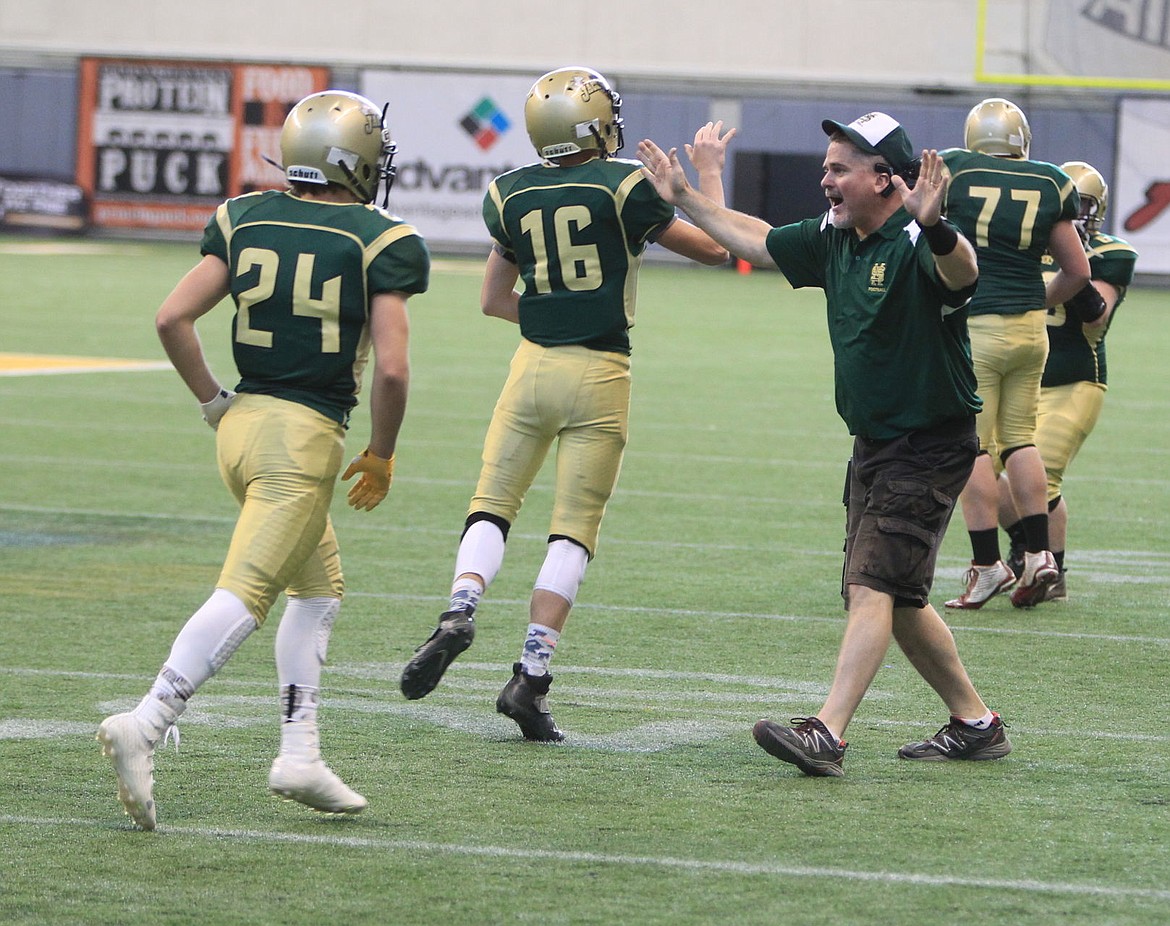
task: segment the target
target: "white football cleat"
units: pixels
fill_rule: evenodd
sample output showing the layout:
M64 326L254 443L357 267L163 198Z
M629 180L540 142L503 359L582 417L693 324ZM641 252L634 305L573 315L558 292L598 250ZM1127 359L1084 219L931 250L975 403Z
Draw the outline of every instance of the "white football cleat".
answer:
M365 809L368 802L364 797L347 786L320 758L316 724L304 721L282 723L282 750L271 766L268 782L270 791L281 798L301 803L320 812L339 814L356 814Z
M101 723L96 738L102 745L104 755L111 759L119 784L118 797L126 812L136 824L144 830L154 830L156 825L156 813L153 795L153 757L156 745L178 718L179 714L158 700L147 696L133 711L110 716Z

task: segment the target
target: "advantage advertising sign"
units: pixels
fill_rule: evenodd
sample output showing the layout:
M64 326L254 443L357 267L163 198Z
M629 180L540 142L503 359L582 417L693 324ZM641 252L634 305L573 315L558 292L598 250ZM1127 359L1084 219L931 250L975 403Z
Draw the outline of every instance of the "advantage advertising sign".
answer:
M482 244L485 254L491 243L482 219L482 199L491 180L498 174L538 160L525 129L523 111L526 95L539 74L529 77L372 70L361 73L361 92L379 106L389 100L387 122L398 151L394 163L398 171L390 197L390 210L415 226L430 242Z
M279 129L288 111L302 96L328 87L329 71L324 68L216 64L89 58L81 59L77 183L91 200L91 224L102 227L201 231L214 208L225 198L253 189L282 186L280 172L261 161L262 152L279 161Z

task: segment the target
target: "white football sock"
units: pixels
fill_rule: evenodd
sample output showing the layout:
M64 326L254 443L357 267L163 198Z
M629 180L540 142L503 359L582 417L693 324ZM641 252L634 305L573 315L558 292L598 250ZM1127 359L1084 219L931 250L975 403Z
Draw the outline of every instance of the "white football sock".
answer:
M340 600L332 597L289 598L279 623L275 641L275 657L279 684L282 688L291 684L316 690L320 684L321 668L326 659L329 637L340 606Z
M505 538L499 526L489 520L481 520L473 523L466 530L460 542L455 564L454 581L467 574L475 574L482 578L484 588L490 586L501 566L505 550Z
M151 690L152 694L164 702L185 701L209 678L219 670L258 625L242 601L232 593L223 589L216 589L203 606L190 617L173 642L170 653Z
M546 556L534 585L535 589L553 592L563 598L572 606L588 565L588 555L585 549L578 544L566 539L557 539L548 544Z

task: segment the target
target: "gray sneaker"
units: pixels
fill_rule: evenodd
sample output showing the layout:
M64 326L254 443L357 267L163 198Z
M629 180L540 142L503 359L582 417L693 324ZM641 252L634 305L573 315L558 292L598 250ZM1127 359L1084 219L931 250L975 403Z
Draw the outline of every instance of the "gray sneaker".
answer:
M522 671L521 662L513 664L513 676L500 693L496 703L496 710L518 723L525 740L548 742L561 742L566 735L557 727L547 705L547 694L553 678L548 674L541 676L530 676Z
M785 727L765 719L760 720L753 726L753 735L758 745L774 757L797 766L805 775L814 776L840 777L844 775L842 764L847 743L833 736L826 726L816 717L795 717L790 721L796 727Z
M475 627L472 610L454 610L441 613L437 628L428 639L420 646L405 667L400 680L400 688L406 698L412 700L419 699L430 693L437 685L451 662L472 644L475 633Z
M976 729L954 717L933 736L925 741L904 745L898 752L899 758L927 761L965 760L976 761L998 759L1010 753L1012 746L1005 733L1005 725L998 714L993 714L993 722L987 729Z

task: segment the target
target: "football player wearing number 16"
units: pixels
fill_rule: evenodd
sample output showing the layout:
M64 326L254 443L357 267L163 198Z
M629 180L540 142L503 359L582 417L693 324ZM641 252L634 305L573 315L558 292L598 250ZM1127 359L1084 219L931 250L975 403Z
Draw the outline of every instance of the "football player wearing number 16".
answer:
M204 229L201 261L181 280L159 309L155 324L168 355L215 430L220 474L242 509L215 590L181 629L150 691L133 710L104 719L97 735L119 778L119 800L142 829L155 829L153 755L198 688L220 669L249 635L262 625L279 592L287 592L287 603L274 638L282 736L267 783L274 794L329 813L359 813L367 801L341 781L320 758L317 719L321 667L344 589L339 554L328 511L343 458L344 436L372 343L375 355L370 390L371 433L368 448L350 463L342 478L360 475L347 496L352 507L370 511L382 501L390 487L395 447L407 400L408 342L407 299L428 286L429 255L417 231L373 204L381 180L390 185L394 149L381 111L363 96L331 90L301 99L283 124L280 147L288 190L250 193L224 202ZM220 386L205 359L194 323L230 294L235 305L232 351L241 378L234 393Z
M521 339L487 432L480 475L457 553L449 604L432 636L419 648L404 670L400 686L407 699L422 698L435 688L451 661L473 642L476 606L501 567L507 536L531 484L553 443L557 442L555 495L546 555L530 600L530 620L520 656L495 708L515 721L527 740L558 741L564 738L548 710L549 664L590 559L596 554L601 520L617 479L627 437L630 390L630 339L638 271L647 243L654 242L703 264L725 263L729 254L702 231L680 218L642 175L638 161L613 159L623 142L620 98L603 76L587 68L568 67L545 74L532 87L524 105L527 130L541 160L495 178L484 199L483 214L494 244L487 263L481 296L483 313L519 323ZM735 133L716 122L700 129L688 150L704 193L723 203L722 170L726 146Z

